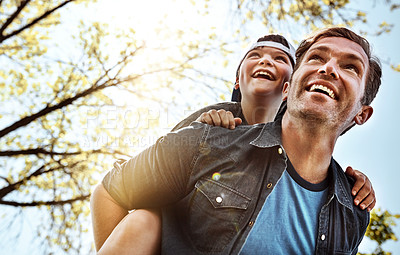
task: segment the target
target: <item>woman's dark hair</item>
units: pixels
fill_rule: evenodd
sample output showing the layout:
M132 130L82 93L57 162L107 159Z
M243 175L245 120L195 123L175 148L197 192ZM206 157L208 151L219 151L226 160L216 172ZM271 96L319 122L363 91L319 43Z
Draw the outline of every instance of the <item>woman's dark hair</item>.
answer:
M290 48L289 42L286 39L286 38L280 35L276 34L272 34L268 35L258 38L257 42L268 41L276 42L281 44L288 48ZM241 95L240 88L236 89L234 89L232 95L232 101L240 102L241 100ZM240 62L237 69L236 74L236 80L238 79L239 75L240 68L243 61L247 55L248 52L247 52ZM287 53L285 52L288 56L292 65L293 68L295 65L294 59Z

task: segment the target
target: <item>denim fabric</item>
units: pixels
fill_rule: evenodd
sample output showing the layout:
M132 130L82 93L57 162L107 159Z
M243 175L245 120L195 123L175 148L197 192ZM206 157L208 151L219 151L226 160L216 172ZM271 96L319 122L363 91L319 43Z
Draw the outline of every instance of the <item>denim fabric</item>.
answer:
M163 212L162 254L238 254L266 199L271 192L286 168L287 156L281 144L281 131L280 120L271 123L248 126L239 126L233 130L210 126L195 122L189 127L166 135L158 140L157 143L130 160L123 163L117 162L103 180L103 184L110 194L119 204L127 209L157 207L161 207ZM316 254L355 254L366 230L369 220L369 214L353 205L351 193L352 181L346 177L339 165L332 159L329 171L330 179L328 198L319 215L318 236L316 243Z

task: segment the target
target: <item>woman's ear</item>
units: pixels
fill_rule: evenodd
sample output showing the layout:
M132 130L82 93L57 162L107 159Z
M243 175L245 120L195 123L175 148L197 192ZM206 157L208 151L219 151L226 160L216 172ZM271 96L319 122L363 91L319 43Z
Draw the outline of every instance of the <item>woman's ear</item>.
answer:
M235 84L234 89L237 89L235 90L239 89L239 79L240 78L236 77L236 81Z
M361 109L354 118L354 122L358 125L361 125L365 123L371 117L373 113L373 109L372 107L367 105L363 105Z
M289 82L285 82L283 86L282 93L282 101L286 101L288 96L289 86Z

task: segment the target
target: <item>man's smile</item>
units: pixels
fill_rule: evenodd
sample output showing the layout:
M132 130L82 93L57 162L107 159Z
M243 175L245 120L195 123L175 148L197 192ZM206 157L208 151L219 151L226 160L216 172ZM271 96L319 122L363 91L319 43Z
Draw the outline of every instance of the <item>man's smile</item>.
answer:
M327 82L321 81L317 81L313 82L308 86L306 90L310 92L314 92L321 93L329 97L334 100L338 98L337 94L334 89L329 85L325 83Z
M317 92L322 93L327 95L333 99L335 99L335 96L332 90L322 85L314 85L316 84L312 85L309 91L312 92Z

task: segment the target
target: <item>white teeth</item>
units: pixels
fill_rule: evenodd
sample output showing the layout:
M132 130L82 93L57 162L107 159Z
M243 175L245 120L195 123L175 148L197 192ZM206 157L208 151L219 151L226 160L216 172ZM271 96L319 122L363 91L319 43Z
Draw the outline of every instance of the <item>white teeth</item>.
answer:
M255 77L258 77L260 75L264 75L268 77L270 79L272 79L272 77L268 72L260 71L255 73Z
M325 92L333 99L335 99L335 95L333 91L330 89L322 85L318 85L314 84L310 89L311 92L317 90L315 89L321 90Z

